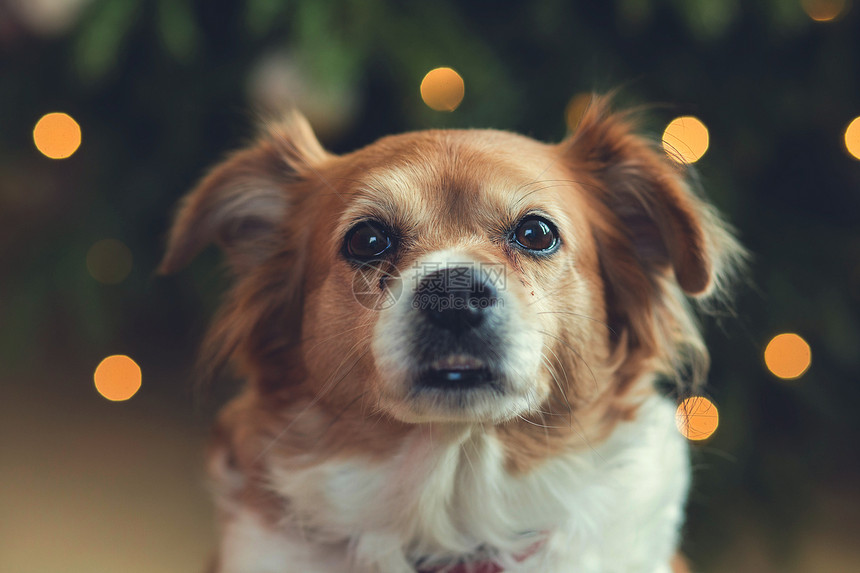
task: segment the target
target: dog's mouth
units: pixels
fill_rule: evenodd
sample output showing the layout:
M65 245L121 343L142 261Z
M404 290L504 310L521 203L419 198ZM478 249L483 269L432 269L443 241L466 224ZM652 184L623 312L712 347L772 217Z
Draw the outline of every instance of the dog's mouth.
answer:
M391 388L397 391L385 396L387 407L394 417L410 423L439 422L461 422L466 423L503 421L527 410L532 402L540 398L536 378L524 376L516 370L512 371L505 361L487 348L471 350L461 349L442 350L437 348L412 357L412 363Z
M427 389L448 390L468 390L492 384L497 378L489 366L483 361L475 357L464 354L454 354L433 361L420 374L417 381L419 386Z

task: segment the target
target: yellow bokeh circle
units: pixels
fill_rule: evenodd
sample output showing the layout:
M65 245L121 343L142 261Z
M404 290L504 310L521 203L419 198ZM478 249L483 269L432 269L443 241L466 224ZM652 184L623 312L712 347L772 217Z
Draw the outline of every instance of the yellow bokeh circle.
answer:
M94 377L95 386L98 392L105 398L112 401L121 401L128 400L139 390L142 380L141 369L133 359L124 355L112 355L102 360L95 370Z
M709 399L701 396L694 396L684 400L676 409L676 425L681 434L689 440L698 441L707 439L715 432L719 424L719 416L717 408Z
M81 129L77 122L66 113L55 112L44 115L36 124L33 131L33 137L35 145L40 152L51 159L62 159L70 157L79 147L81 143Z
M826 22L833 21L843 13L847 6L847 0L801 0L801 6L808 16L813 20L820 22Z
M464 96L464 82L462 78L455 70L445 67L434 69L427 73L422 81L420 88L421 96L426 105L437 111L454 111L460 104Z
M682 116L671 121L664 130L662 142L665 151L676 162L689 164L698 161L709 148L709 131L703 122L694 116Z
M783 379L795 379L804 374L811 364L811 350L807 342L797 334L791 333L785 333L775 336L768 344L764 353L764 358L767 368L776 376Z
M860 160L860 117L856 117L847 125L844 135L844 140L847 151L855 158Z

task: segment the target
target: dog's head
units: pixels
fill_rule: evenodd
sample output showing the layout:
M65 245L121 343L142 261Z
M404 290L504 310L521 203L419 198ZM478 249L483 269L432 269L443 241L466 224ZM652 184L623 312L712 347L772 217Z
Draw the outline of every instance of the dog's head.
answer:
M703 298L717 289L725 269L740 251L711 209L685 187L680 169L633 132L627 116L609 114L605 100L595 99L573 135L555 146L505 132L478 130L417 132L388 137L343 157L326 153L298 114L268 126L256 143L217 166L185 200L174 225L161 271L173 272L213 240L224 249L237 282L210 336L211 360L231 357L261 393L310 392L320 404L367 415L378 412L403 422L444 421L495 422L593 406L620 407L646 373L672 370L689 350L703 354L685 304L686 295Z

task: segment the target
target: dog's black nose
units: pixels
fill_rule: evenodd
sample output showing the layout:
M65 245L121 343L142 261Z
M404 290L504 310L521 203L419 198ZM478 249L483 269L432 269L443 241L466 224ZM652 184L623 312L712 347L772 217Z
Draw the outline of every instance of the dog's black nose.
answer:
M436 326L454 332L472 329L481 325L497 299L494 287L471 266L445 268L425 275L419 284L415 294L414 307L418 309Z

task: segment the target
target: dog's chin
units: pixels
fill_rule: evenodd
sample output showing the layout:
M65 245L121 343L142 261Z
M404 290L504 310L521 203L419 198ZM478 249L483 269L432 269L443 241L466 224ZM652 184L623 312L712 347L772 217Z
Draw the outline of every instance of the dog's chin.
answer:
M539 394L532 383L516 379L476 359L462 356L452 356L410 369L390 386L403 389L397 396L382 400L381 404L394 417L406 423L447 422L477 423L505 421L528 411L530 404L539 403Z

